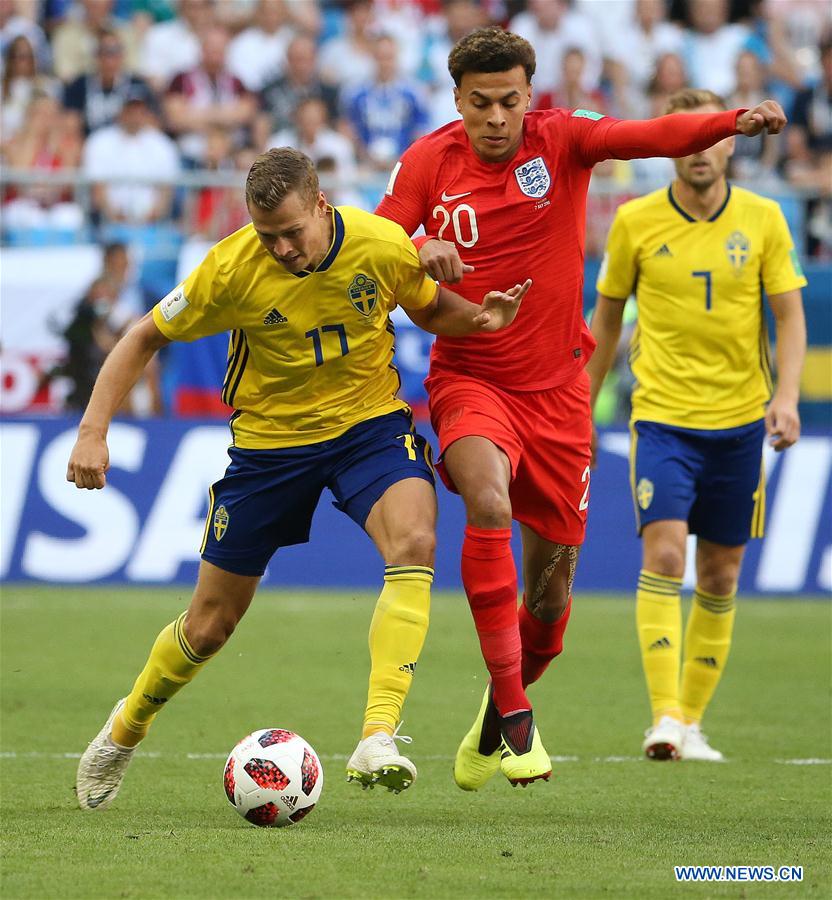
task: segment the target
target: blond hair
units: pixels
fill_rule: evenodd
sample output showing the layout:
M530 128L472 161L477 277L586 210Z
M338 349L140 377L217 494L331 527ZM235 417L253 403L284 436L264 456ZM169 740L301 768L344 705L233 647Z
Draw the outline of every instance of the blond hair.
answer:
M668 99L663 114L668 114L695 109L708 105L716 106L721 110L727 110L727 104L721 96L709 90L692 88L684 88L671 95Z
M315 203L320 192L318 176L312 161L304 154L290 147L272 148L255 159L247 175L245 190L246 203L267 211L275 210L292 191L297 192L302 199L307 199L311 206Z

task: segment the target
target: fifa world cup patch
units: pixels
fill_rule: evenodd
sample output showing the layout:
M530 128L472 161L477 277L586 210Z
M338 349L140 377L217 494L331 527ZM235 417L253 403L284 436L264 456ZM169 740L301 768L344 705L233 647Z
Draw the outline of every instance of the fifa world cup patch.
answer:
M641 478L636 487L636 496L638 504L642 510L648 510L654 496L654 485L648 478Z
M184 293L183 285L179 285L161 300L159 304L159 308L162 315L166 322L170 322L176 316L189 306L189 302Z
M217 541L221 541L228 527L230 517L223 505L220 505L215 512L213 524L214 534Z
M541 155L515 168L514 173L519 187L523 194L534 199L539 199L547 193L551 184L551 177L544 160Z
M347 289L348 298L353 307L364 316L369 316L376 304L378 292L376 281L362 273L355 275Z

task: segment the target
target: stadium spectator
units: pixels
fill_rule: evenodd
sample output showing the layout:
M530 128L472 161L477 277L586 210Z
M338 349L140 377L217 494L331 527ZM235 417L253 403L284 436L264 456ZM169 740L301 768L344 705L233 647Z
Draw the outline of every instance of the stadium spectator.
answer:
M666 6L663 0L636 0L633 19L617 29L605 51L613 95L617 98L616 113L638 118L645 110L644 96L650 80L653 76L659 59L667 53L680 53L683 41L681 29L666 19Z
M101 32L114 31L119 37L125 52L128 71L135 71L138 65L139 53L137 37L131 25L118 22L113 17L113 0L81 0L72 8L70 16L57 27L52 37L53 60L54 72L66 84L82 75L92 73L95 69L96 53Z
M421 84L412 79L402 77L399 73L398 58L398 45L391 37L381 36L375 40L372 49L376 67L375 77L369 81L357 84L345 92L342 103L344 117L355 133L361 159L375 168L387 170L395 159L417 138L426 131L429 119L426 94Z
M640 319L630 355L635 381L632 413L631 482L643 557L636 598L637 629L653 718L641 748L650 759L722 761L723 753L710 746L699 725L725 668L732 640L737 583L747 541L763 535L765 508L764 441L780 452L800 438L798 402L806 333L800 290L806 284L785 219L776 202L727 184L726 171L735 140L731 136L709 148L674 160L677 175L670 186L620 206L610 233L591 329L598 345L588 365L594 403L618 347L624 303L635 291ZM701 113L725 111L725 102L710 91L685 90L671 98L667 112ZM686 630L682 635L680 596L689 534L696 534L696 586ZM760 304L764 289L776 327L777 389L772 391L765 313Z
M254 23L232 39L229 45L227 57L227 67L232 74L236 75L249 91L257 92L267 83L283 73L287 47L295 33L290 24L284 0L258 0Z
M65 170L74 171L78 166L81 153L82 137L76 117L64 113L54 96L35 92L29 102L23 124L6 146L4 156L6 164L11 168L27 170L34 177L40 172L50 175ZM33 229L61 232L67 236L76 237L83 224L83 211L74 199L74 189L69 178L65 184L29 184L10 187L5 191L3 209L3 225L7 235Z
M789 157L787 176L791 184L803 188L809 188L820 194L820 199L809 203L809 252L814 255L832 258L832 37L827 37L820 47L821 78L816 83L797 94L792 111L791 126L788 135Z
M298 35L289 43L286 53L286 66L284 74L264 86L260 96L265 121L261 127L266 129L263 138L272 133L292 126L296 109L301 101L311 98L321 99L326 106L329 123L335 123L339 116L338 90L335 86L323 83L318 74L318 56L314 40L306 35Z
M729 23L728 0L691 0L687 5L689 27L684 34L682 56L691 84L723 96L729 95L736 87L736 61L749 36L749 29L740 23Z
M735 148L731 163L733 177L746 181L768 176L773 176L778 165L782 144L780 135L762 134L752 138L739 135L735 140ZM737 57L736 72L736 90L728 99L729 105L736 108L752 108L766 98L767 69L761 59L755 53L745 50Z
M95 216L101 224L121 222L133 225L142 225L167 221L172 214L173 194L172 184L180 172L179 154L175 143L157 127L150 110L147 90L136 86L127 94L116 124L98 129L89 136L84 147L83 166L85 175L94 182L92 190L92 206Z
M552 92L561 85L563 56L568 48L580 48L584 53L586 62L583 87L588 90L596 90L600 81L602 66L599 37L594 28L592 21L582 13L570 7L566 0L529 0L527 11L520 13L511 20L510 30L529 41L534 48L537 56L537 71L535 77L535 91Z
M214 0L179 0L176 18L156 23L147 30L142 41L138 72L150 82L156 92L160 94L166 89L174 76L181 72L194 69L199 64L201 51L200 44L200 34L215 21Z
M647 86L647 100L649 105L643 117L654 117L662 115L670 96L687 86L689 81L682 58L674 53L668 53L660 56L657 61L655 71Z
M328 84L341 88L369 80L376 70L372 49L379 32L375 26L372 0L344 0L341 6L346 15L345 32L327 40L321 45L319 57L319 69L321 80Z
M117 119L126 96L133 88L150 92L143 79L125 70L124 63L124 47L118 34L110 30L104 30L99 33L96 55L96 66L94 72L80 76L65 88L63 100L65 108L77 111L83 122L85 134L104 126L113 124Z
M7 50L14 39L21 36L26 38L35 55L37 62L36 68L47 73L51 68L51 49L43 30L32 17L21 15L19 7L15 0L0 0L0 55L5 59L7 55Z
M34 52L28 37L22 34L12 39L5 48L3 55L3 67L0 114L0 147L5 146L17 132L23 123L26 111L33 96L37 93L58 96L60 92L60 83L53 78L39 73Z
M477 0L449 0L442 6L442 14L439 18L440 30L430 35L426 51L426 76L430 93L429 103L430 117L429 129L433 130L460 117L454 102L453 91L453 82L448 71L447 60L451 48L460 39L478 28L488 24L486 12Z
M290 146L301 151L311 159L318 169L322 160L331 160L331 166L326 166L328 175L332 175L342 190L350 188L350 182L356 175L357 163L354 145L346 136L329 127L327 120L327 108L322 100L311 97L300 102L295 112L293 128L283 130L272 135L268 143L270 147Z
M258 106L256 99L226 67L228 32L220 26L210 26L201 35L201 60L198 66L175 77L163 99L165 118L171 132L176 136L183 155L188 161L199 165L204 155L207 128L217 125L226 128L233 134L236 147L248 143L248 132L254 122Z
M245 205L240 199L240 191L237 185L209 185L199 189L194 198L189 231L194 235L216 241L230 234L247 223L249 219ZM206 138L206 150L201 170L207 173L224 173L230 176L241 169L236 159L240 152L235 153L233 140L228 130L221 126L210 126ZM241 171L247 171L251 161Z
M559 107L572 109L577 108L587 109L606 114L607 101L603 93L598 89L588 90L583 86L586 82L584 75L586 64L584 53L580 48L575 47L567 49L562 58L562 73L559 87L553 91L540 93L534 103L534 109L548 109Z

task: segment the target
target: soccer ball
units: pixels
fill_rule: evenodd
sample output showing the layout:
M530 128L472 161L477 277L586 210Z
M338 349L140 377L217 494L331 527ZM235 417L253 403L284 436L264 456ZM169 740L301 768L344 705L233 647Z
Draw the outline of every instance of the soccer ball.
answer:
M301 736L284 729L273 728L256 731L242 739L231 752L225 766L223 780L226 796L240 815L253 824L263 827L280 827L295 824L311 812L320 797L323 785L323 768L315 751Z

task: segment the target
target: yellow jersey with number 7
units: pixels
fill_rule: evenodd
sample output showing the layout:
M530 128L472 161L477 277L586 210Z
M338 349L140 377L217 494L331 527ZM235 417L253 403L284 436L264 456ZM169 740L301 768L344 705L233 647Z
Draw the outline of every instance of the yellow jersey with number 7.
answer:
M326 256L314 271L289 272L271 256L250 224L216 244L190 276L153 308L154 324L169 339L188 341L213 334L230 331L227 368L222 390L223 401L235 409L230 422L235 446L247 449L269 449L306 445L334 439L359 422L408 407L396 396L400 383L393 361L395 335L390 313L397 304L415 310L431 304L438 288L421 268L417 251L401 227L388 220L351 207L331 209L333 238Z
M623 300L635 293L639 318L630 344L629 359L636 382L632 397L632 421L644 420L693 429L727 429L762 418L772 389L767 328L762 294L775 295L801 288L806 284L785 218L777 202L730 185L723 205L708 221L692 218L677 201L670 186L621 205L615 215L597 284L598 293Z

